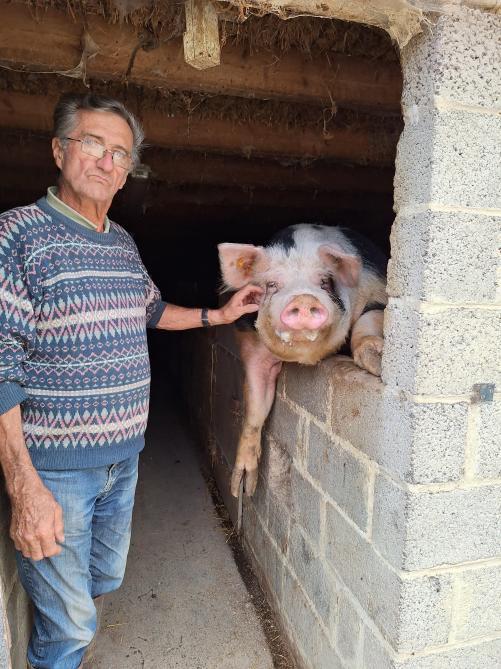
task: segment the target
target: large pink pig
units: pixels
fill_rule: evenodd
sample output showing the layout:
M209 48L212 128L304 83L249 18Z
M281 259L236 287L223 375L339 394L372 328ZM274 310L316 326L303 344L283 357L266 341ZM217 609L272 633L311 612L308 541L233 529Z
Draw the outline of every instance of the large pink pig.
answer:
M224 243L218 246L222 274L226 289L236 290L251 282L264 290L257 318L253 313L237 322L241 358L245 368L245 384L244 391L245 415L231 482L232 495L238 496L240 483L244 474L246 495L252 495L256 487L258 467L261 451L261 430L273 403L277 377L284 360L312 365L338 350L349 339L353 358L357 365L375 375L380 375L383 340L383 311L387 301L385 289L386 258L369 240L348 229L312 224L290 226L279 233L264 247L245 244Z

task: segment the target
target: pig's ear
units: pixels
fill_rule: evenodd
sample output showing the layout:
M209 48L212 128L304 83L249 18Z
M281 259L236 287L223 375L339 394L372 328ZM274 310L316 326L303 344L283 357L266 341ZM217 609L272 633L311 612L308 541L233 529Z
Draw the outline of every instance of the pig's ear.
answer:
M261 247L245 244L222 243L218 245L219 257L222 275L225 283L229 288L238 289L249 283L255 275L256 271L263 271L268 264L265 250Z
M362 265L360 258L356 255L348 254L335 244L326 244L319 247L319 255L322 261L332 269L336 278L343 284L349 287L355 287L358 283Z

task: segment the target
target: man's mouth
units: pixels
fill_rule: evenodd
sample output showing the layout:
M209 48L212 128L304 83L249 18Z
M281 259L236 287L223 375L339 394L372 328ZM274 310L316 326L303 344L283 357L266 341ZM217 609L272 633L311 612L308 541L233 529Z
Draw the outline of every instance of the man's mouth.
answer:
M89 178L93 178L96 179L102 183L107 185L109 184L109 180L104 177L100 175L95 174L91 174L90 176L89 174Z

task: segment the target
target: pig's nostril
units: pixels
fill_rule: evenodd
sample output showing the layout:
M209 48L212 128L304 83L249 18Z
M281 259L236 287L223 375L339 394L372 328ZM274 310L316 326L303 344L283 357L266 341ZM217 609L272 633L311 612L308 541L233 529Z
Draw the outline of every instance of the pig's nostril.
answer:
M294 316L298 316L299 314L299 309L297 308L295 308L291 310L290 314Z
M310 309L310 314L313 316L319 316L320 314L320 310L318 308L314 307Z

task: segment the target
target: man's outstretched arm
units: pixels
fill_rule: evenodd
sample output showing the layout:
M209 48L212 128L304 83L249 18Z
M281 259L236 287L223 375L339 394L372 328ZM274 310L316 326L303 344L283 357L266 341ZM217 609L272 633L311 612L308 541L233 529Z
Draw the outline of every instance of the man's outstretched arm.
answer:
M262 289L256 286L248 285L243 288L233 295L231 299L222 307L218 309L209 309L207 313L208 321L210 325L221 325L228 324L233 322L245 314L256 312L258 310ZM181 330L202 327L201 314L201 308L186 308L171 304L167 304L155 328L170 330Z

